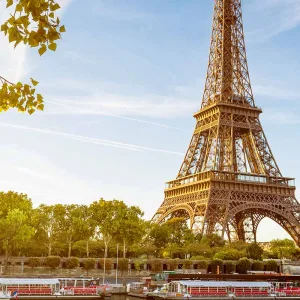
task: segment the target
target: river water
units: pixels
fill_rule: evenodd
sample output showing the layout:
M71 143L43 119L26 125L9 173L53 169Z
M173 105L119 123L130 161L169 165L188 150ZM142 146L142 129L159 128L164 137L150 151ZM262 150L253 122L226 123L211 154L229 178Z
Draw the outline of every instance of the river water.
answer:
M140 298L134 297L133 297L125 295L113 295L111 298L111 300L137 300Z

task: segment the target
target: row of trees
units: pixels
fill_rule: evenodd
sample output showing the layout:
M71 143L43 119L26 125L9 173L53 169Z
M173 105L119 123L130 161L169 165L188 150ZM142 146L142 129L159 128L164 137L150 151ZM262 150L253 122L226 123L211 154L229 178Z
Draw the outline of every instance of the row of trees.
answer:
M106 201L102 199L94 202L90 205L79 205L75 204L67 205L58 204L48 206L43 204L34 209L32 205L32 201L24 194L19 194L11 191L7 193L0 192L0 242L2 253L7 257L12 254L14 255L37 256L50 256L53 254L70 257L73 250L76 255L89 257L91 254L90 246L91 247L93 256L107 256L109 247L112 242L122 244L124 258L128 244L133 244L142 239L145 232L147 222L142 219L143 213L137 206L128 206L122 201Z
M203 236L199 234L194 234L189 228L185 220L178 218L172 219L161 225L151 223L143 219L143 212L136 206L128 206L122 201L115 200L107 201L101 199L89 205L79 205L75 204L67 205L58 204L50 206L43 204L34 209L31 200L24 194L19 194L11 191L7 193L0 192L0 253L8 258L10 255L19 256L36 257L57 255L63 257L116 257L117 243L123 257L137 258L141 257L168 258L189 258L199 260L215 259L228 260L237 260L246 257L257 260L264 258L300 258L300 252L292 240L275 240L271 242L268 250L263 250L257 243L249 244L242 241L237 241L230 244L216 235Z

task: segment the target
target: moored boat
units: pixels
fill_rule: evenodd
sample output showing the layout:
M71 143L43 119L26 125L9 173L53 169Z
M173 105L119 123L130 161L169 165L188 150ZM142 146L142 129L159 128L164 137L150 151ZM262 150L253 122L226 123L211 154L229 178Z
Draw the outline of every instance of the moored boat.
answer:
M60 299L60 298L64 299L68 297L79 299L91 298L98 299L102 299L106 298L111 295L105 291L105 287L95 286L91 284L87 285L83 284L78 286L72 285L66 279L63 284L56 278L0 278L0 283L2 291L2 297L0 293L0 299L22 298L31 299L49 299L53 298Z
M197 300L209 297L227 298L246 297L269 297L273 296L274 290L271 283L267 282L256 282L234 281L183 281L173 281L168 284L166 292L151 293L150 295L155 299L161 298L171 300L176 300L190 298Z

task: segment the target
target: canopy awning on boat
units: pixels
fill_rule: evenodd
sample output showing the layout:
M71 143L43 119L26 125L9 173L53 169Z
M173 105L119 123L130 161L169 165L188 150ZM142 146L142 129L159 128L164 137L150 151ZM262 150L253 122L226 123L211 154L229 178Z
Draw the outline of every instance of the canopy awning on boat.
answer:
M182 285L189 287L236 287L263 288L267 288L271 287L271 283L267 282L257 282L237 281L193 281L184 280L180 281L173 281L169 284L175 283L179 283Z
M5 285L52 285L59 284L59 283L58 279L54 278L0 278L0 284Z

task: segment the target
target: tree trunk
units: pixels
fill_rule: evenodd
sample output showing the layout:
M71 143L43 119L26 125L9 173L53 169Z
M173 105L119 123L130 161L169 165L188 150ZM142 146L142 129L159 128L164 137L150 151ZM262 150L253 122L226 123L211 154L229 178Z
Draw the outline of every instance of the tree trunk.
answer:
M103 286L105 283L106 267L106 259L108 246L108 242L105 240L104 239L105 246L104 257L103 272Z
M88 259L89 257L89 240L87 240L86 245L86 253Z
M123 258L126 258L126 242L124 238L123 241Z
M5 249L5 258L4 269L7 270L8 265L9 251L7 247Z
M69 243L68 248L68 257L72 256L71 255L71 249L72 243L70 239L69 241L68 245Z
M51 256L52 250L52 242L49 242L48 247L48 256Z
M122 269L122 272L123 278L122 283L124 287L126 285L126 281L128 273L128 265L127 267L127 272L125 269L125 273ZM124 237L123 242L123 258L126 258L126 242Z

